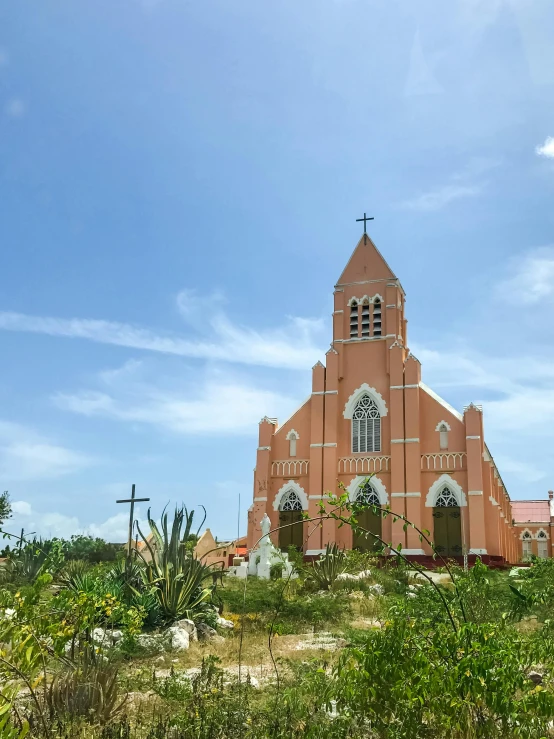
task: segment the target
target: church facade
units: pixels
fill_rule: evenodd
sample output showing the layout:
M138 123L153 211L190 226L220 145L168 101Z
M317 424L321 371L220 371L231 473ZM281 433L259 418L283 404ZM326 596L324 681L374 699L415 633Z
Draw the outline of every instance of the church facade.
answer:
M319 526L302 519L305 512L311 517L319 516L319 503L330 494L341 494L340 482L351 499L387 508L430 532L438 552L447 557L480 556L486 562L516 562L531 554L552 556L554 501L523 501L512 503L484 437L483 409L471 403L459 412L421 381L421 364L408 348L405 294L401 284L371 240L365 236L359 241L334 290L333 339L324 362L313 366L311 397L280 427L276 419L264 417L260 423L252 505L249 510L247 547L251 550L261 536L260 521L266 512L272 523L274 544L285 550L292 544L302 549L306 557L318 556L329 542L347 548L372 549L373 537L356 537L349 526L338 527L336 522L327 519ZM394 546L401 544L404 555L424 562L433 552L412 527L404 531L402 519L395 522L392 515L383 518L368 508L360 517L363 526Z

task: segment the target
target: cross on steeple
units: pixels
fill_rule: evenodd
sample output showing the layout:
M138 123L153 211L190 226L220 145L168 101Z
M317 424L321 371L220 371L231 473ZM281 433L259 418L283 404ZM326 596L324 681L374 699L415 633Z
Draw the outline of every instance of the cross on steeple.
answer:
M364 226L364 244L367 244L367 232L366 227L367 221L375 220L374 219L374 217L367 217L365 211L364 214L363 218L356 219L356 222L362 222L363 220Z

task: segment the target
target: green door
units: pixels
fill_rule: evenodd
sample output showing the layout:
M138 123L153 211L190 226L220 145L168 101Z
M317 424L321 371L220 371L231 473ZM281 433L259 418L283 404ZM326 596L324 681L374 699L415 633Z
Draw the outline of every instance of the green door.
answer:
M353 548L363 552L372 551L380 548L381 543L370 535L364 535L365 530L380 537L382 532L382 518L378 507L375 509L371 507L360 511L357 515L358 524L364 531L358 533L354 533L353 538Z
M457 557L462 555L461 516L460 507L450 506L448 507L436 507L433 509L434 527L434 542L437 553L444 557Z
M281 550L286 552L290 546L295 546L298 550L302 550L303 544L303 525L302 510L287 510L280 511L279 520L279 546Z

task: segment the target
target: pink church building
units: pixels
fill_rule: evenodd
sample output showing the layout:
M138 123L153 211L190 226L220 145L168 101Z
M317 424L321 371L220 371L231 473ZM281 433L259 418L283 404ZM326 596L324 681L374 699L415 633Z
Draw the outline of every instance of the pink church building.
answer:
M439 552L446 557L477 556L490 563L518 562L532 554L552 557L552 533L554 529L554 500L512 502L484 438L483 407L470 403L460 413L423 382L420 362L409 350L404 288L369 237L362 237L334 288L333 340L323 365L320 361L313 367L311 395L281 427L275 418L264 417L260 423L253 500L248 516L248 549L252 548L261 536L260 521L267 512L274 530L285 524L293 524L272 533L274 543L284 549L294 544L308 557L318 556L329 542L347 548L372 549L374 539L354 537L351 528L330 520L317 527L302 518L304 512L317 517L320 503L329 493L339 494L338 482L343 483L351 500L364 501L404 515L419 528L428 530ZM361 524L395 546L401 544L404 555L423 562L433 553L411 527L405 533L402 521L375 515L370 508L361 515Z

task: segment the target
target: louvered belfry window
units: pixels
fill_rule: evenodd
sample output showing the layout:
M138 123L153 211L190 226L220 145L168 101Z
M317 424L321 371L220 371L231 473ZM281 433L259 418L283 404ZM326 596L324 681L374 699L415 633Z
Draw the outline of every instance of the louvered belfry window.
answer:
M352 452L356 453L377 452L381 450L381 417L375 401L365 394L358 402L354 411L352 419Z

